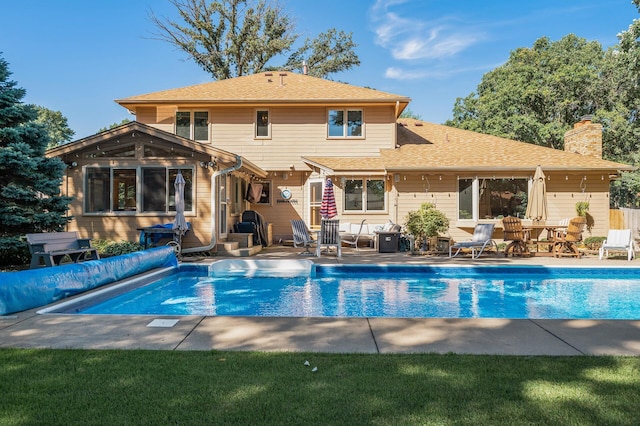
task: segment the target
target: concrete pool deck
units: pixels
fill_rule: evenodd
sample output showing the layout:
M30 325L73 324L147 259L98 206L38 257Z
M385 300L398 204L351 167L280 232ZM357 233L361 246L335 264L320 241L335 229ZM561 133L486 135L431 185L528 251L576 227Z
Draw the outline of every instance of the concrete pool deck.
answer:
M443 353L521 355L640 355L640 321L604 320L536 320L430 318L426 319L372 318L270 318L190 316L186 317L37 314L39 308L0 317L0 348L146 349L155 350L234 350L357 353ZM329 255L304 257L318 263L402 264L485 265L516 265L640 267L640 260L629 261L621 258L598 260L597 255L586 256L581 259L544 257L512 258L485 256L475 261L468 257L449 259L445 256L412 256L406 253L379 253L371 249L354 250L344 247L342 259ZM259 259L302 258L298 254L302 249L274 246L266 249L252 258ZM192 261L204 264L225 258L220 256Z

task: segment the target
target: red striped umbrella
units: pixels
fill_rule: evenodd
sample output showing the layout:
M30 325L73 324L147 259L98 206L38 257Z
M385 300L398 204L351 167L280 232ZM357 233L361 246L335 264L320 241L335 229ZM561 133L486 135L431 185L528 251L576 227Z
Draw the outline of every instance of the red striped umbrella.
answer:
M326 180L320 211L320 215L325 219L330 219L337 216L337 208L333 188L333 184L330 178Z

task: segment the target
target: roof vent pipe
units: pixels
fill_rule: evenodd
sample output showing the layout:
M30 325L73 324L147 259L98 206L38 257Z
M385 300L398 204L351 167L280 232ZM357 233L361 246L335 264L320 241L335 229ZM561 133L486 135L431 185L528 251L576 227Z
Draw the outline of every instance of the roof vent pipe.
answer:
M305 59L304 61L303 59L302 64L302 71L303 75L308 75L308 66Z

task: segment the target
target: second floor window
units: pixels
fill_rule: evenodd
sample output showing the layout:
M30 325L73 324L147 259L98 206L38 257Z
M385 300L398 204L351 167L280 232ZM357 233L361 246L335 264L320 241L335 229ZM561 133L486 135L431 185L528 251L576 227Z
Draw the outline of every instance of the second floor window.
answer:
M199 141L208 141L208 111L176 111L176 134L183 137Z
M270 129L269 110L256 110L256 117L255 138L270 138Z
M328 112L328 118L327 122L328 128L328 136L331 138L359 138L363 136L363 111L347 109L343 110L331 109Z

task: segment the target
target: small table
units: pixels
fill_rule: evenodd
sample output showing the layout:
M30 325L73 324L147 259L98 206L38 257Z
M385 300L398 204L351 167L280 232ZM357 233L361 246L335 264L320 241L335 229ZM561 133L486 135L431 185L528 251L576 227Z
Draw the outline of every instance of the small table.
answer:
M532 224L523 227L523 230L533 233L532 231L536 231L535 236L531 235L532 244L535 244L536 248L536 254L541 255L545 254L546 255L552 255L553 247L555 240L555 236L557 231L562 229L566 229L568 227L565 225L539 224ZM547 244L550 246L546 252L540 252L539 247L542 244ZM543 241L540 240L540 235L544 229L547 231L547 239Z
M377 237L377 247L379 253L397 253L399 250L399 245L400 231L376 231L375 233Z

